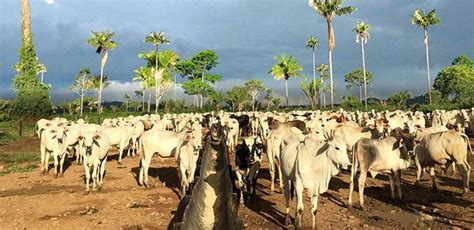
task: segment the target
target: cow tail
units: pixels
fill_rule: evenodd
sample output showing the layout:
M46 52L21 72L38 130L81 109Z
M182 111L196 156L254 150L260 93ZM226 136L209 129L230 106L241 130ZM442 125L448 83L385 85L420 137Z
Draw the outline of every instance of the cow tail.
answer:
M186 137L187 136L184 136L180 138L177 145L175 150L175 154L174 157L176 161L177 161L180 154L181 147L183 144Z
M295 188L294 183L290 181L290 197L292 201L294 198L294 194Z
M468 148L472 156L473 155L474 155L473 151L472 150L472 149L468 136L464 134L462 134L463 139L465 139L467 143Z
M357 173L358 163L358 157L357 159L358 153L357 155L358 151L359 144L360 143L356 142L352 149L352 160L351 177L351 183L354 183L356 174Z

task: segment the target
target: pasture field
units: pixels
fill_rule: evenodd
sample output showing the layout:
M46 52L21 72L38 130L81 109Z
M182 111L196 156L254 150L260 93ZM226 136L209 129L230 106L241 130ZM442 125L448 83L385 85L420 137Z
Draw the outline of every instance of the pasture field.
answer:
M0 226L5 229L64 229L65 225L72 228L139 229L170 229L174 222L180 222L185 207L177 195L179 185L178 172L174 159L160 159L155 156L151 162L150 177L154 183L154 187L147 189L139 187L136 179L139 168L139 157L124 159L122 166L116 163L118 155L112 151L107 164L104 187L100 191L84 195L83 167L68 161L63 179L53 179L53 171L47 176L41 176L37 167L39 160L39 139L29 132L21 138L14 135L0 144L0 162L1 168L0 185ZM355 208L347 209L346 204L348 199L350 174L346 171L331 179L329 191L320 197L317 217L318 225L324 229L361 228L393 229L406 228L420 228L445 229L456 227L471 229L474 227L474 192L461 197L461 181L459 176L452 176L450 169L447 175L439 175L440 191L431 192L429 176L425 174L422 188L414 188L415 174L414 167L403 172L402 179L403 201L391 201L388 179L379 174L375 179L368 178L366 184L366 211L358 208L358 192L354 193ZM276 193L269 195L270 178L266 156L260 171L256 196L248 206L239 208L238 213L246 229L275 229L284 228L284 197L277 185ZM305 197L305 212L303 216L303 225L307 226L311 224L309 199ZM470 186L474 190L474 169L471 173ZM290 212L293 218L296 202L292 200ZM474 166L474 157L470 154L467 160ZM234 162L234 157L230 155L230 162ZM473 138L470 145L474 144Z

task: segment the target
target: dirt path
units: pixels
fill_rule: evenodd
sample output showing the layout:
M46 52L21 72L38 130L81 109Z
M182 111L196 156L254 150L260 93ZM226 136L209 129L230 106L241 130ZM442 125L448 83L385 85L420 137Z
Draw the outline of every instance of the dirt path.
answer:
M153 159L150 170L150 179L154 179L155 187L150 189L139 188L136 180L139 164L139 158L125 158L122 165L116 164L116 154L112 153L106 166L107 171L103 190L83 196L83 167L75 165L68 166L63 178L53 179L52 172L47 176L40 176L38 171L0 176L0 225L2 229L35 228L62 229L66 226L76 228L113 228L138 229L143 228L166 229L176 221L180 221L183 208L178 205L180 201L177 194L178 176L174 159ZM366 189L366 211L356 208L348 209L345 205L348 197L349 173L344 173L332 179L328 193L320 196L317 218L319 228L326 229L353 227L396 228L448 228L455 226L474 229L474 192L461 198L460 177L439 176L440 191L436 193L431 192L429 176L425 175L422 188L414 188L414 170L410 169L402 174L402 187L404 194L404 203L391 201L388 179L378 175L376 179L368 178ZM239 208L239 218L244 222L247 229L277 229L283 227L284 215L284 196L279 192L268 196L270 182L266 158L259 176L257 195L250 205ZM20 149L33 152L37 147L33 140L28 144L24 142L11 144ZM311 220L309 199L305 199L304 226L309 226ZM431 216L435 220L425 220L416 212L422 212ZM474 170L471 170L471 189L474 189ZM359 194L355 191L354 200L357 208ZM290 213L293 218L295 212L293 200ZM469 163L474 166L474 158L469 155ZM9 144L1 149L13 149Z

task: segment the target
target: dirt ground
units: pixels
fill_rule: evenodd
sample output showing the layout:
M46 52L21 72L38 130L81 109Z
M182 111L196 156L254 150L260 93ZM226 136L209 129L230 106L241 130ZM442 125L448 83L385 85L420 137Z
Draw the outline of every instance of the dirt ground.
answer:
M48 176L40 176L39 171L11 174L0 177L0 229L58 229L81 228L164 229L171 228L174 222L180 221L184 208L177 194L178 182L178 174L174 160L154 158L151 164L150 177L155 183L154 188L146 189L138 186L136 178L139 168L139 157L123 159L123 165L118 165L116 154L112 152L106 167L106 174L103 189L84 196L83 166L68 164L63 178L54 179L52 170ZM365 193L366 211L358 208L358 192L354 193L355 208L348 209L346 205L348 197L349 173L342 173L331 180L329 191L321 196L319 200L317 219L319 228L324 229L358 228L395 229L403 228L442 229L456 227L474 229L474 195L473 191L465 197L461 196L461 181L459 176L439 175L439 192L431 192L429 175L425 175L422 188L414 188L415 171L409 168L402 176L403 201L391 201L389 185L386 177L380 175L375 179L367 178ZM276 229L283 228L284 216L284 198L277 186L277 192L268 196L270 184L266 157L259 175L256 196L248 206L239 208L239 217L247 229ZM0 147L0 152L11 154L18 152L38 152L39 142L34 137L26 140L20 140ZM303 225L307 227L312 223L309 208L309 199L306 197ZM294 218L296 201L292 201L290 213ZM471 190L474 190L474 170L471 170ZM474 167L474 156L468 156L470 164Z

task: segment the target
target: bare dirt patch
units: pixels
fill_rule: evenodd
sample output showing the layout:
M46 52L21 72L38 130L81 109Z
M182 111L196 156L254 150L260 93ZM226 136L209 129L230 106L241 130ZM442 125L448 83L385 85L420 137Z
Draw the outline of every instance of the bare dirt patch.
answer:
M174 159L165 159L153 158L150 170L150 178L156 183L153 188L145 189L138 186L136 178L139 168L139 157L124 159L122 166L116 163L116 153L111 153L102 190L83 195L83 165L70 165L66 170L63 178L54 179L51 170L49 176L40 176L39 172L16 173L0 176L0 227L7 229L29 228L34 229L63 229L67 227L80 228L167 229L175 222L180 221L184 207L177 194L178 188L178 173ZM440 192L431 192L429 175L425 175L422 188L415 188L413 184L415 177L414 169L409 169L402 176L403 201L391 201L388 179L378 175L376 179L368 178L366 189L366 211L358 208L358 192L354 193L355 208L347 208L345 204L348 198L349 174L345 172L333 178L328 192L320 196L317 217L319 227L323 229L358 228L428 228L443 229L455 227L474 228L474 196L473 192L462 198L460 176L439 175ZM284 198L277 186L277 193L268 196L270 184L266 158L258 179L257 194L252 203L239 209L239 218L244 222L247 229L273 229L284 228ZM0 151L8 150L8 154L19 152L35 152L39 147L38 140L27 138L0 147ZM310 226L309 198L305 198L305 212L303 218L303 226ZM291 202L290 215L294 217L296 200ZM474 189L474 169L471 173L471 189ZM470 164L474 166L473 156L468 156ZM430 220L419 213L428 215L434 219Z

